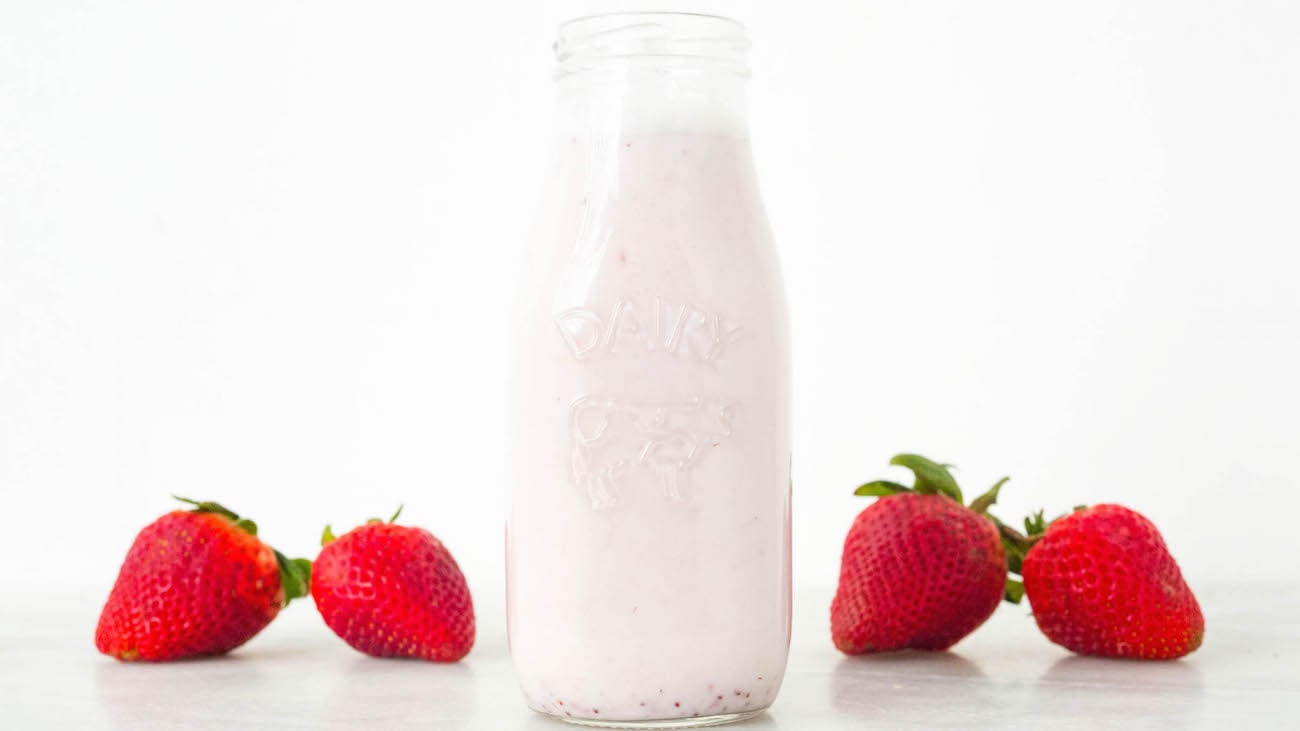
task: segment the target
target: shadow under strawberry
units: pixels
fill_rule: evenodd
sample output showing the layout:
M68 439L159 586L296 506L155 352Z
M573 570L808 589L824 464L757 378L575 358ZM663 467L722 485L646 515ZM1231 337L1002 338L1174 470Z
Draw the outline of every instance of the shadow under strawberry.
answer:
M1203 717L1203 678L1194 662L1146 662L1138 660L1121 661L1105 658L1071 655L1060 658L1047 669L1034 686L1035 707L1051 708L1053 718L1086 718L1099 725L1117 724L1183 728L1201 725L1210 720Z
M124 731L136 731L146 724L150 728L201 728L214 723L232 708L232 698L239 707L255 708L262 723L269 727L291 725L301 714L300 700L292 695L281 692L262 661L243 652L163 664L155 663L97 663L93 680L98 707L105 711L110 727ZM51 722L58 726L57 715L51 715Z
M889 727L897 727L920 722L926 725L945 725L970 721L969 710L987 703L988 689L986 675L974 661L949 651L905 651L841 658L833 671L831 687L831 704L838 711L871 720Z
M475 716L478 705L478 684L486 679L476 676L473 666L467 662L448 663L399 662L352 653L336 659L329 699L325 706L331 722L354 728L450 728ZM520 716L531 713L520 702Z

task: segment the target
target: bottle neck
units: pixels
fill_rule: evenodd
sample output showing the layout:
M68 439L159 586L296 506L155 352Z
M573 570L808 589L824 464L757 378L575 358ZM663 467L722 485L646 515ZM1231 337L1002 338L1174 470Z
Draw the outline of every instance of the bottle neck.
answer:
M621 139L649 134L727 133L747 137L745 90L747 74L744 58L749 44L743 26L729 19L712 16L675 13L619 13L578 19L562 25L555 47L557 62L556 78L560 132L564 135Z

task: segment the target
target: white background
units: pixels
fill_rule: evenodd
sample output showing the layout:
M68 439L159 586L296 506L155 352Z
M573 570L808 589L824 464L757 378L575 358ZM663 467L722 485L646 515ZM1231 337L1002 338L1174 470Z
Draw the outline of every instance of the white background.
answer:
M458 556L476 594L498 594L503 583L504 399L512 283L521 245L546 172L553 25L568 15L619 5L548 2L115 2L0 1L0 582L70 583L105 592L137 529L171 507L169 492L221 500L258 521L265 539L290 553L312 556L324 522L346 527L405 502L408 521L432 529ZM795 350L795 581L831 586L845 529L865 502L850 495L860 481L885 475L888 456L907 449L956 463L970 492L1007 473L1003 517L1097 501L1123 501L1157 521L1193 585L1295 574L1291 512L1299 507L1300 255L1300 9L1285 2L791 2L679 4L737 14L753 33L752 119L757 163L788 279Z

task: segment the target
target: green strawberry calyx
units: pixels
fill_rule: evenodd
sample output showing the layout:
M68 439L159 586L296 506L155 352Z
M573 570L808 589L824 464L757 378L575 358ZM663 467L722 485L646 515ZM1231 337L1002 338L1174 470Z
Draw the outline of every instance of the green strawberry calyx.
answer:
M285 596L282 606L286 606L293 600L308 595L310 588L311 560L303 558L291 559L272 547L280 573L281 585ZM174 495L175 500L194 506L191 512L198 513L210 513L220 515L228 519L238 528L254 536L258 536L258 527L254 521L242 517L219 503L208 501L198 501Z
M954 500L959 504L965 505L960 487L950 471L952 465L938 463L919 455L905 453L896 455L890 460L890 464L907 468L915 474L913 485L909 487L893 481L877 480L863 484L855 490L855 495L883 497L903 493L942 495ZM996 501L1001 488L1009 481L1010 477L1003 477L988 490L971 501L967 507L974 512L989 519L997 526L1005 547L1009 568L1014 560L1017 576L1024 552L1017 553L1008 542L1004 524L987 511ZM1023 582L1009 578L1003 598L1012 603L1018 603L1023 595Z
M387 524L394 524L404 509L404 505L399 505L395 512L387 521L377 518L371 518L366 521L365 525L389 523ZM333 532L331 524L327 524L322 532L321 541L321 546L326 546L338 539Z
M950 469L952 465L938 463L919 455L903 453L891 457L890 464L907 468L914 473L914 484L910 487L888 480L878 480L866 483L858 487L854 494L860 496L876 496L880 497L903 493L938 494L948 497L965 506L962 492ZM978 514L986 515L988 510L996 501L1001 487L1011 478L1003 477L987 491L971 501L968 507Z
M864 496L885 496L907 492L923 494L942 494L955 500L959 503L963 503L962 493L955 479L949 470L951 465L937 463L919 455L903 453L891 457L890 464L905 467L914 473L914 484L910 487L889 480L879 480L863 484L855 490L855 495Z

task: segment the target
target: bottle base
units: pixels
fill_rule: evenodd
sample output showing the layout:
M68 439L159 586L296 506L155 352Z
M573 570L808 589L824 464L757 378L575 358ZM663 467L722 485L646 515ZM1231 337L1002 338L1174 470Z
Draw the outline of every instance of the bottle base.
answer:
M717 726L741 721L755 717L766 712L766 708L746 711L684 718L634 720L595 719L543 714L570 724L587 727L633 729L684 729Z

